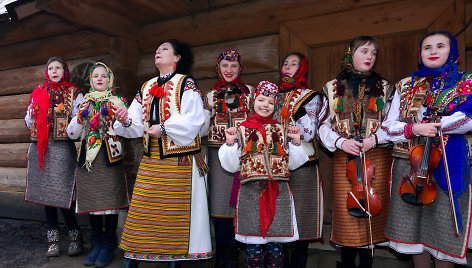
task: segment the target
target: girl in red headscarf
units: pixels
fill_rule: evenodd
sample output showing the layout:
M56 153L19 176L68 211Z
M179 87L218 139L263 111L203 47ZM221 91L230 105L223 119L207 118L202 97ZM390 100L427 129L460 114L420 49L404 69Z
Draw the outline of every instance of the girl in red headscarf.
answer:
M272 118L274 108L277 102L277 96L278 86L263 80L251 96L250 102L251 114L238 128L232 127L226 130L226 143L219 148L219 158L224 169L230 172L240 171L241 186L238 194L235 219L236 240L247 244L247 267L282 267L283 263L282 243L294 241L299 238L297 223L293 200L288 182L291 170L298 168L308 160L308 156L300 145L300 129L292 124L286 128Z
M76 113L83 96L79 89L70 81L70 73L66 63L61 58L53 57L48 60L45 73L46 81L35 89L30 96L30 102L25 119L26 124L31 130L31 136L32 142L28 151L27 183L25 193L25 200L34 203L44 205L45 209L48 228L47 235L49 245L46 255L50 257L59 255L59 235L56 208L60 208L69 229L70 244L68 250L68 255L75 255L82 252L81 240L72 204L74 195L76 165L75 160L76 151L74 144L69 138L66 130L70 120Z

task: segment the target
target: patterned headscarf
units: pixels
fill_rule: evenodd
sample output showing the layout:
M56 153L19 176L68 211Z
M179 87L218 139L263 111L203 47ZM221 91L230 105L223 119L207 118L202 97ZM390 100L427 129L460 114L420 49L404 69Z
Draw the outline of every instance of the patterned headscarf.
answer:
M32 118L35 122L36 126L36 131L38 155L39 168L44 169L43 164L45 151L47 147L49 130L53 121L53 110L56 104L60 105L64 101L63 92L71 87L77 88L70 80L70 73L67 64L60 58L55 57L48 60L49 64L55 61L60 62L63 66L65 72L58 83L51 80L48 74L48 66L46 66L45 75L46 81L34 89L30 96L30 102L33 111Z
M285 57L284 61L289 56L294 55L299 57L300 61L299 66L293 77L287 76L283 73L282 66L280 69L280 76L279 89L281 93L289 92L294 89L304 89L308 88L307 84L308 74L309 69L307 59L303 54L297 53L291 53ZM283 67L284 62L282 62Z
M217 90L219 90L222 86L229 85L234 85L239 83L241 85L243 84L240 78L240 77L242 73L242 68L243 64L241 55L239 53L236 49L227 49L224 51L218 56L216 64L216 72L218 77L218 81L215 84L213 88ZM220 69L220 64L222 60L232 61L236 61L238 62L240 66L239 70L238 75L233 81L229 82L226 81L223 76Z
M277 94L279 90L278 86L270 82L266 81L261 81L253 92L250 97L249 106L250 111L254 114L254 106L255 98L259 95L261 94L268 97L273 97L274 99L274 106L277 104L277 100L278 100ZM274 111L277 108L275 107L274 107Z

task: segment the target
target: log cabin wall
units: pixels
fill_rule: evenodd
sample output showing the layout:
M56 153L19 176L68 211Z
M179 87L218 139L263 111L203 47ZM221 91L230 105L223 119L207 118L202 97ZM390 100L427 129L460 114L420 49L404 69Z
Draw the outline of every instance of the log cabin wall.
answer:
M261 0L257 1L237 0L216 1L212 0L140 1L127 0L119 1L103 1L102 5L96 7L93 0L37 0L34 6L40 12L9 23L2 22L0 28L0 168L0 191L15 191L20 192L24 189L26 168L26 152L29 142L29 133L23 121L29 95L36 85L43 81L46 60L53 55L61 56L69 62L71 70L83 62L98 60L103 60L115 71L117 93L131 100L142 82L156 75L154 64L154 52L160 40L174 38L189 43L193 48L195 58L192 73L202 91L206 92L216 80L215 63L218 54L226 48L237 48L243 57L243 81L254 84L262 80L277 82L281 57L292 51L299 51L308 56L310 67L309 85L317 91L341 70L341 61L350 39L359 35L373 35L379 38L379 49L376 70L392 83L408 76L417 66L417 44L425 32L442 29L447 30L456 35L463 60L461 64L462 69L472 70L472 33L472 29L469 25L472 18L472 0L342 0L320 1L298 0L289 1L277 0ZM322 174L325 200L325 224L331 223L331 154L322 149L320 170ZM133 179L140 153L140 139L127 141L126 169L129 178Z

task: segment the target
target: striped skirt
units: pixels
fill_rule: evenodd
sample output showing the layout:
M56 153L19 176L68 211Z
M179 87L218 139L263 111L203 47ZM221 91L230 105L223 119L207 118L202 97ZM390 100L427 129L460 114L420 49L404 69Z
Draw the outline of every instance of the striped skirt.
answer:
M382 200L382 209L379 214L371 218L371 232L367 218L360 218L350 215L347 210L346 202L348 195L352 188L351 183L347 178L346 169L348 161L347 154L339 150L334 153L333 166L333 197L332 222L331 241L337 245L355 247L366 246L370 244L370 234L372 234L372 243L374 244L386 241L384 235L384 231L389 209L390 198L389 187L390 168L392 161L391 151L384 148L376 148L366 153L366 158L373 162L375 169L375 174L372 183L373 189L378 192Z
M157 140L151 139L151 157L143 156L138 172L131 203L121 239L120 248L126 251L125 257L134 259L155 261L166 260L202 259L211 257L211 244L209 216L205 182L204 178L199 176L192 156L193 164L179 165L178 157L159 159L159 150Z

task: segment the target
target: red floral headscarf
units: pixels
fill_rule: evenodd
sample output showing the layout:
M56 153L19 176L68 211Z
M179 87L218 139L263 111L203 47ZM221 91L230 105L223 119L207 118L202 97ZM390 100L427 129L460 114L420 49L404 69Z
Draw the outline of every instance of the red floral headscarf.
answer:
M308 74L309 69L307 59L303 54L297 53L290 53L285 57L282 63L282 67L285 60L288 56L294 55L300 58L300 62L299 67L293 77L286 76L283 72L281 66L280 71L280 77L279 88L280 92L288 92L294 89L303 89L308 88L307 84Z

